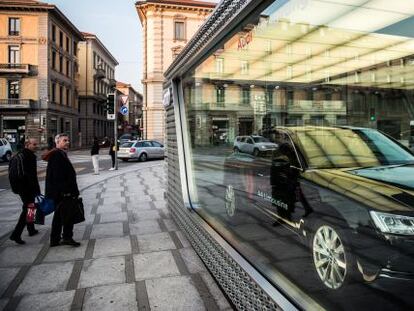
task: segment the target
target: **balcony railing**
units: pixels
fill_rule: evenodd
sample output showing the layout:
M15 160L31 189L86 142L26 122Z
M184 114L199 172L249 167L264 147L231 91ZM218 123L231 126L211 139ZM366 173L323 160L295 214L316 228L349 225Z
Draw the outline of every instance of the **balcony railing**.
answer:
M0 99L0 109L34 109L37 102L33 100L27 99Z
M94 74L95 79L101 79L105 78L106 74L105 76L105 70L100 68L96 69L96 71L95 76Z
M9 36L19 36L20 35L20 31L9 31Z
M6 64L0 64L0 75L3 74L19 74L32 75L37 75L37 66L32 65L28 64L8 63L4 63Z

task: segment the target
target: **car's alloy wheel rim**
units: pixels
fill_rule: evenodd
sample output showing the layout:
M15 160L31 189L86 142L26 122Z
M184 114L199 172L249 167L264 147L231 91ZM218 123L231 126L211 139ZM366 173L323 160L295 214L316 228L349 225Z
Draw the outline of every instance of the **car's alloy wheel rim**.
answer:
M145 154L142 154L141 156L141 160L144 161L146 161L147 157Z
M327 287L333 289L337 289L343 285L347 271L347 267L346 256L344 246L340 238L334 229L325 225L319 228L315 234L313 241L313 254L314 264L320 278Z
M11 155L12 154L8 153L6 155L6 160L9 161L10 161L11 157Z
M228 185L226 190L225 199L225 206L227 213L230 217L234 216L235 212L235 198L234 189L232 185Z

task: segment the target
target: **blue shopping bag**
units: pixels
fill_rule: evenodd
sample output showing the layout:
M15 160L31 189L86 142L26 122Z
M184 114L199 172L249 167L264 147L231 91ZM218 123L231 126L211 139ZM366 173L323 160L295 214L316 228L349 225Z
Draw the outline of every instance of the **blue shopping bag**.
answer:
M44 215L47 215L53 213L55 210L55 205L53 200L45 198L44 195L40 195L36 197L35 202L38 206L41 211L42 211Z

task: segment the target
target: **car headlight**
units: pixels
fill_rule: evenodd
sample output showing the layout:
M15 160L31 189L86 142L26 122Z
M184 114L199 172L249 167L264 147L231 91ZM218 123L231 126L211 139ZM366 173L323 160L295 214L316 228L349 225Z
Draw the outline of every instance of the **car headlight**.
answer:
M372 218L375 224L380 231L384 233L398 234L405 235L414 235L414 217L410 217L406 216L370 211L371 218Z
M263 145L259 147L262 149L266 149L266 146Z

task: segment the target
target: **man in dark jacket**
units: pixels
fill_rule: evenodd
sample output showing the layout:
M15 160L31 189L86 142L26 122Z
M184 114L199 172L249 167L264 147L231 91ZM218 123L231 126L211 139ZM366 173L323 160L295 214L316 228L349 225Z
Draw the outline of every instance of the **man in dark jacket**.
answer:
M52 150L48 156L48 163L46 175L46 180L45 195L46 197L54 200L56 208L53 218L51 235L50 240L50 246L67 245L78 246L81 244L73 240L73 224L62 224L62 221L60 209L60 204L65 197L79 197L79 192L76 177L76 173L67 155L68 148L70 143L69 138L66 134L58 134L55 139L56 149ZM63 228L63 238L61 242L62 226Z
M21 152L22 156L23 168L24 173L21 186L19 187L20 191L18 193L23 203L22 210L17 224L10 238L12 240L19 244L26 244L21 238L21 235L26 225L30 237L38 233L38 232L35 228L33 223L26 223L26 218L29 204L34 204L36 196L40 194L40 189L37 174L37 162L35 153L38 148L38 141L34 138L30 138L25 141L25 148Z

